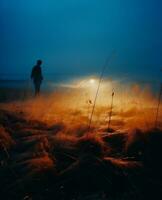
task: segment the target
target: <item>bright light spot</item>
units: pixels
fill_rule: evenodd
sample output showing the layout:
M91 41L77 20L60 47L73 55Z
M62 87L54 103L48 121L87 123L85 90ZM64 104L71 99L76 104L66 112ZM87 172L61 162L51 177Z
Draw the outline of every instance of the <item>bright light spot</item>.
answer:
M95 79L91 79L88 81L92 84L96 83L95 82Z

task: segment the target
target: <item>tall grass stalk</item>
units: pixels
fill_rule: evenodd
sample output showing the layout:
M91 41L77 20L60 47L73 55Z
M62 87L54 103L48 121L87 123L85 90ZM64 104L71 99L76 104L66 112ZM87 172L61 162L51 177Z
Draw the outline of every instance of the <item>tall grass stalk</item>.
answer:
M106 69L110 63L111 59L112 61L115 55L115 51L113 51L110 57L107 58L105 63L102 69L99 80L95 96L93 105L90 117L88 128L90 130L93 118L93 116L97 100L99 93L100 87L103 79L104 73Z

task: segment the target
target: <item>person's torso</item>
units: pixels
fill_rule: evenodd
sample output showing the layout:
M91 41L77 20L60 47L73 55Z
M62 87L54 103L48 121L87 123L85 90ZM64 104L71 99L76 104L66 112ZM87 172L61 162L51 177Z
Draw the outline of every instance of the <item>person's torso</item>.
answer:
M41 67L36 65L35 67L34 65L33 72L33 78L36 80L42 80L42 76Z

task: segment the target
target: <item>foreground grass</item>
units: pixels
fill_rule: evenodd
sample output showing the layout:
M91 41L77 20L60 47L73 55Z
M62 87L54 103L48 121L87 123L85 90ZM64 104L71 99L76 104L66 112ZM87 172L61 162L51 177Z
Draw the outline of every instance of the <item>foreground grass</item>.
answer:
M162 131L157 129L144 132L140 130L135 130L130 133L123 133L115 132L109 133L101 131L97 132L93 130L88 131L84 126L84 129L78 128L73 132L63 124L59 123L50 126L38 121L27 120L22 113L13 113L2 109L0 112L0 195L1 199L9 200L13 199L20 200L27 200L31 199L36 200L48 200L52 199L59 200L70 200L74 199L83 200L89 199L98 200L106 199L110 200L151 199L162 199L162 181L160 177L162 174Z

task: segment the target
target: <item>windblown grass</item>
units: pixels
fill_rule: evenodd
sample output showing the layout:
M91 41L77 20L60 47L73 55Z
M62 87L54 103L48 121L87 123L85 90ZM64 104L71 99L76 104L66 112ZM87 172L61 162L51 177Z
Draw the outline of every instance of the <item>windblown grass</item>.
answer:
M47 200L54 199L58 200L87 199L95 200L100 199L115 200L122 199L126 200L135 199L147 200L152 198L158 199L162 197L161 189L162 183L160 176L162 175L161 169L162 165L162 159L161 155L162 149L162 131L158 129L143 130L137 129L131 132L119 132L114 130L111 134L102 129L98 130L93 128L89 130L87 126L75 125L69 127L61 121L52 125L36 120L29 119L22 113L11 112L3 110L0 111L0 139L4 146L0 146L0 190L1 198L7 200L15 199L18 200L26 199L41 200L39 199Z

